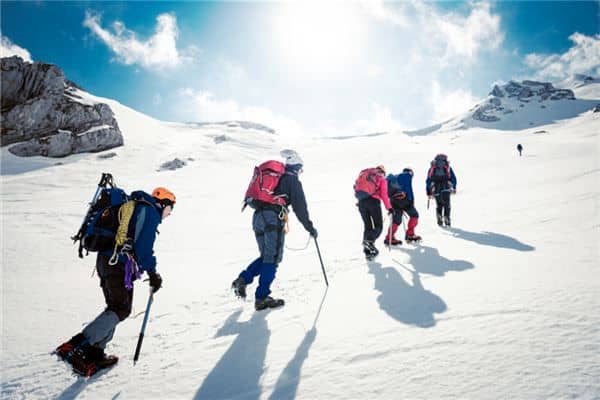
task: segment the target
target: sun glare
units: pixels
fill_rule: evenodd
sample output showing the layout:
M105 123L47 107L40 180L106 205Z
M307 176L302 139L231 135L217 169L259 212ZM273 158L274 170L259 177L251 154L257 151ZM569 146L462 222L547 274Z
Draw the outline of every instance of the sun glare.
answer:
M364 24L356 7L350 4L306 2L308 3L287 3L277 5L273 13L274 39L283 61L287 63L295 72L305 74L313 78L323 78L329 75L343 73L348 66L355 63L360 55L360 49L364 34Z

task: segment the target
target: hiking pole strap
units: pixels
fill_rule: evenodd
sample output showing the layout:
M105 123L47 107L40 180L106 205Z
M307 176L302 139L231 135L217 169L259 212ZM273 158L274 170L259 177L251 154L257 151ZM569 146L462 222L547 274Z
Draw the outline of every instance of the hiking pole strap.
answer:
M135 365L139 357L144 336L144 334L149 315L151 304L152 306L154 292L151 292L148 300L145 313L144 318L136 347L133 361Z
M325 281L327 287L329 285L325 269L323 263L317 239L313 237L315 243L319 258L321 266Z

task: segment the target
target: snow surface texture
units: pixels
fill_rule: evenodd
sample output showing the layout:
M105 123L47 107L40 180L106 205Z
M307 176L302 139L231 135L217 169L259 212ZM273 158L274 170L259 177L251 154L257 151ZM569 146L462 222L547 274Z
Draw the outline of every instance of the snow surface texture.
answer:
M167 123L154 120L110 100L102 99L113 108L128 145L111 151L108 158L82 153L57 162L39 157L20 159L2 149L1 205L2 241L2 339L1 386L3 399L355 399L446 398L495 399L573 398L596 399L600 397L600 285L598 275L600 212L599 113L586 112L573 118L516 132L474 128L416 136L397 134L337 139L291 139L242 127ZM134 368L132 360L148 294L146 282L136 282L134 313L120 325L107 351L122 357L118 365L88 380L78 378L49 352L80 329L103 309L103 297L93 272L94 256L79 260L69 237L77 231L101 173L112 172L118 184L129 191L165 185L177 194L177 207L161 227L155 248L164 285L154 301L139 362ZM330 284L327 291L313 242L306 250L286 250L272 293L287 300L283 310L255 312L252 301L238 301L230 291L231 281L257 254L248 211L240 215L241 202L254 166L285 148L295 148L305 161L302 180ZM405 245L389 251L378 241L381 253L376 262L366 263L361 252L362 226L351 188L360 169L383 163L391 173L413 167L416 204L421 216L417 232L425 238L421 245ZM437 152L447 153L458 178L458 192L452 199L453 228L443 230L435 224L433 206L427 211L424 184L428 163ZM304 247L309 236L293 216L287 246L297 249ZM160 168L174 159L191 160L182 168ZM521 158L515 149L517 142L525 147Z

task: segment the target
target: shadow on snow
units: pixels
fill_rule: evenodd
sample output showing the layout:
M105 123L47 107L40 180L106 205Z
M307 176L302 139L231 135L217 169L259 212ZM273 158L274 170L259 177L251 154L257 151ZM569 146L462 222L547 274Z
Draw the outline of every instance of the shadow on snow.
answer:
M266 320L267 311L254 313L251 319L241 324L237 321L243 310L238 310L228 318L221 329L217 332L216 337L237 334L236 338L232 344L205 379L193 399L227 399L232 398L259 399L262 391L260 380L265 368L264 364L270 336L270 332Z
M433 314L444 312L447 308L446 304L440 297L424 288L421 282L420 277L418 272L408 269L411 273L412 277L412 285L408 283L396 269L392 267L382 267L381 263L373 262L368 262L369 272L375 276L375 289L381 293L377 298L380 308L386 312L389 316L403 323L423 328L427 328L435 326L436 321Z
M513 249L519 251L532 251L536 249L534 247L523 243L516 239L506 235L485 231L480 233L467 231L457 228L447 228L452 234L455 237L474 242L478 244L495 247Z
M295 398L300 380L303 363L307 359L310 348L314 342L317 334L316 326L327 292L326 288L317 313L311 329L307 331L304 338L298 347L293 358L288 363L277 380L273 391L268 400L281 400L279 399L291 400Z
M416 272L437 276L444 276L445 273L449 271L462 271L474 268L474 265L470 262L463 260L450 260L440 255L438 250L432 247L424 246L421 245L414 248L399 248L410 256L410 264L414 266Z

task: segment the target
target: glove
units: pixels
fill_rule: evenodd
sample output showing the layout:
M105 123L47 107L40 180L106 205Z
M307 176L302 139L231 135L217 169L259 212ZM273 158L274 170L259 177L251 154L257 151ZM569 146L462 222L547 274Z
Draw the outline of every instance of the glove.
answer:
M162 280L161 275L155 272L149 272L149 284L152 289L153 289L153 293L156 293L162 286Z
M309 232L312 238L313 237L315 240L318 236L318 230L317 232L316 228L312 227L310 231Z

